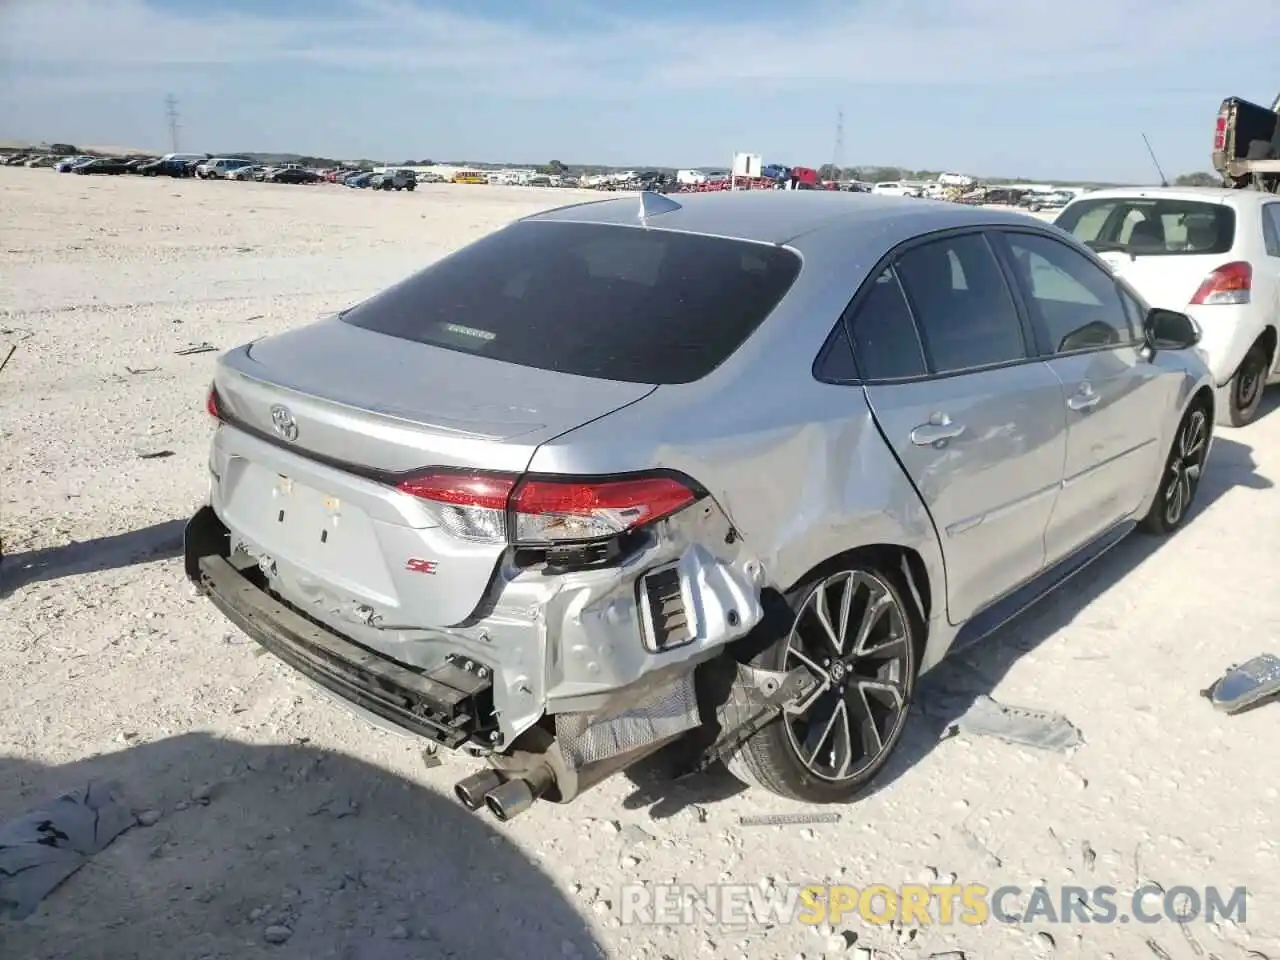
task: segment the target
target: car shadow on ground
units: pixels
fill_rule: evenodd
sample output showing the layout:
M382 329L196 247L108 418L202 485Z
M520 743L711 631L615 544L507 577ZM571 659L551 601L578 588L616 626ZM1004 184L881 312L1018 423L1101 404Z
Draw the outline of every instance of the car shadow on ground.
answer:
M158 809L163 815L152 827L133 826L45 898L36 913L22 920L0 918L0 954L16 957L74 956L80 958L178 957L250 960L255 957L357 960L419 960L423 958L597 958L605 955L590 926L559 892L553 880L503 835L450 798L354 758L301 745L257 746L230 742L204 734L189 734L145 743L57 768L0 757L0 823L44 806L60 793L84 788L90 781L119 784L116 793L138 812ZM285 927L290 933L283 945L266 943L267 927Z
M1266 388L1257 413L1254 423L1260 421L1280 408L1280 384L1276 384Z
M32 583L74 575L104 571L179 556L183 548L183 535L187 519L167 521L124 533L75 542L61 546L37 549L5 556L0 569L0 599Z
M863 798L884 789L924 759L979 697L990 694L1019 657L1033 650L1071 622L1103 592L1176 537L1153 537L1135 533L1072 579L1070 588L1055 592L977 644L954 652L922 680L903 739L887 764ZM654 819L668 817L690 806L711 804L743 792L746 788L719 765L703 774L682 780L671 780L671 772L679 766L679 750L659 754L625 772L636 788L624 803L629 809L647 808ZM1193 524L1198 515L1231 488L1270 489L1274 484L1256 472L1250 447L1218 432L1209 464L1185 524ZM1265 413L1280 405L1280 389L1269 395Z

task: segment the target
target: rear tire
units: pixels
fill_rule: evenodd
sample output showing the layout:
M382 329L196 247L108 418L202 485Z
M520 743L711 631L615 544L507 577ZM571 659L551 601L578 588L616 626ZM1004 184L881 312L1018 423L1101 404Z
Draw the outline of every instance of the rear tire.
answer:
M1224 389L1223 403L1219 404L1220 413L1218 419L1221 424L1233 427L1242 427L1253 421L1257 416L1261 403L1268 371L1269 359L1267 352L1261 343L1255 342Z
M1159 483L1156 496L1147 515L1140 521L1139 530L1154 535L1168 535L1181 526L1191 507L1203 473L1211 433L1205 403L1196 399L1186 412L1175 434Z
M796 714L786 714L754 735L725 760L729 770L737 779L781 796L810 803L848 803L857 797L881 770L901 738L912 699L925 628L899 575L865 559L851 559L809 578L784 598L791 617L785 633L750 661L753 665L772 670L789 670L802 665L823 682Z

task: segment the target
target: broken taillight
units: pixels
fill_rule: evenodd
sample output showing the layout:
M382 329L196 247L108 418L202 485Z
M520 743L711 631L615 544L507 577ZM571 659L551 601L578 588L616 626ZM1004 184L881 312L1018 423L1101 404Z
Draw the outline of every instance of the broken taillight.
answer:
M398 489L413 496L426 504L432 515L448 533L460 539L479 542L494 542L507 540L507 504L517 478L508 475L441 471L433 471L406 479L397 484Z
M1238 261L1219 266L1206 277L1190 301L1190 305L1226 305L1249 304L1251 297L1252 268L1248 262Z
M520 544L542 544L569 541L587 541L612 537L638 528L669 515L693 502L697 495L687 486L667 475L607 481L533 479L522 482L513 494L511 508L515 523L513 542Z
M451 534L462 539L483 542L508 541L519 546L539 546L607 540L664 518L699 498L692 485L668 475L643 475L603 480L587 478L525 478L510 475L435 470L401 481L396 487L424 502L438 521Z

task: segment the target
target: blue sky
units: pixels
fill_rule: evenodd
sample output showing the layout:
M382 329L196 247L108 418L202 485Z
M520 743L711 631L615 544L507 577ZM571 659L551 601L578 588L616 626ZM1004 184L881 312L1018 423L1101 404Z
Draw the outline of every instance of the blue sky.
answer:
M837 111L844 110L844 164L886 164L984 174L1150 181L1154 175L1140 135L1147 133L1168 176L1208 167L1213 117L1222 97L1233 94L1269 103L1280 85L1273 54L1280 37L1280 3L1254 4L1244 30L1216 24L1202 0L772 0L305 0L0 0L0 137L168 149L165 94L179 99L181 149L287 151L350 158L592 162L625 165L727 165L734 151L762 153L767 161L817 166L833 159Z

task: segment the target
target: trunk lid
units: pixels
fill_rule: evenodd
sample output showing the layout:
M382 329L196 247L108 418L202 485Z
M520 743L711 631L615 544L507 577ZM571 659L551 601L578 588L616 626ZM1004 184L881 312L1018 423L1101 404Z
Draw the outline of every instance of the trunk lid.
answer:
M296 450L375 471L398 472L433 465L464 466L484 469L523 470L536 445L648 395L654 386L573 376L489 359L375 333L332 318L239 348L222 357L215 383L231 416L267 436L275 436L272 408L284 404L297 425L297 438L291 445Z
M1217 268L1232 261L1232 256L1222 254L1161 256L1137 256L1132 258L1126 253L1115 251L1104 251L1098 255L1111 266L1115 273L1131 285L1151 306L1184 312L1192 297L1209 274Z
M440 526L423 502L395 487L395 474L439 466L521 473L540 443L644 397L656 388L549 372L398 339L350 326L335 318L235 349L220 359L214 379L219 405L230 425L217 430L210 462L213 508L238 541L268 560L275 589L308 614L393 656L406 630L454 625L466 619L481 601L506 544L461 540Z

